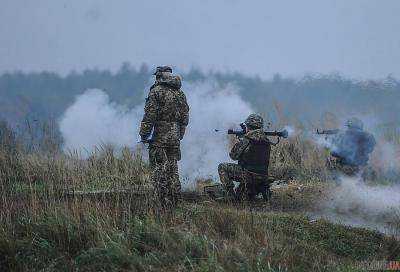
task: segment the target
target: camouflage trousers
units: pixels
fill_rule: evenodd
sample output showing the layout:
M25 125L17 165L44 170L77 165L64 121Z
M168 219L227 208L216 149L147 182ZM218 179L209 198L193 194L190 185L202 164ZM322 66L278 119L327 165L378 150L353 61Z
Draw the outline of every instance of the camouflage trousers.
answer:
M237 164L231 163L221 163L218 167L218 171L221 183L222 183L228 195L232 196L232 193L235 198L241 198L243 194L247 194L247 196L251 199L259 193L261 193L265 199L269 197L265 194L270 194L269 188L268 177L265 175L261 175L247 171ZM234 191L234 185L233 180L240 183L236 191Z
M151 174L154 190L154 194L155 206L162 209L169 209L174 207L180 199L181 195L181 185L179 180L178 167L178 162L180 159L180 151L179 147L160 147L152 145L149 148L149 158L151 170Z
M334 158L328 158L327 165L328 163L328 169L332 170L330 171L335 171L351 177L353 176L357 176L362 171L361 167L356 166L348 165L341 163L341 161L336 158L332 157Z
M242 167L237 164L231 163L220 163L218 166L218 171L220 179L220 180L223 185L227 190L228 191L233 188L234 188L234 184L233 181L240 182L245 182L246 178L246 174Z

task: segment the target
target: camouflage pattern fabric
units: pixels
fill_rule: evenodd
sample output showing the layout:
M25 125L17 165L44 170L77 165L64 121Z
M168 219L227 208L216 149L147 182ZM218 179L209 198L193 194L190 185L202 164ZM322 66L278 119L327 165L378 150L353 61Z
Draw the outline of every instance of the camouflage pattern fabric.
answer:
M152 86L154 87L160 85L166 86L179 90L181 87L181 80L179 76L175 76L168 72L162 72L156 79L155 85Z
M356 176L361 171L361 167L353 165L348 165L344 163L339 159L335 157L332 156L328 158L328 169L332 170L330 171L335 171L351 177L352 176Z
M239 140L232 148L229 154L232 160L238 160L239 164L229 163L221 163L218 167L218 171L221 183L223 184L227 192L232 196L235 192L233 191L234 185L233 181L245 184L246 185L239 188L245 188L251 186L255 186L258 184L268 184L268 176L269 153L266 152L265 157L268 157L263 163L262 165L251 165L255 168L262 168L264 174L258 174L248 169L245 158L254 156L251 146L256 143L265 145L269 145L269 142L262 129L255 129L247 132L244 137L239 139ZM258 191L255 187L253 193Z
M239 160L245 153L249 151L249 149L250 141L254 139L255 140L259 140L259 141L263 140L268 141L268 140L261 129L255 129L257 130L252 130L247 133L246 133L244 137L239 139L239 140L232 148L229 154L229 155L232 160Z
M258 129L263 127L263 119L260 115L256 114L250 114L245 121L246 126L253 129Z
M240 182L245 182L246 178L246 173L242 168L242 167L237 164L233 163L220 163L218 166L218 171L221 183L222 183L227 190L228 191L234 188L234 184L233 181Z
M152 179L154 188L155 200L157 201L156 205L160 208L169 208L175 206L178 202L180 198L181 186L179 179L178 168L177 162L181 159L180 149L177 147L161 147L150 145L149 148L149 158L152 175Z
M245 138L240 138L238 142L236 142L230 151L229 155L232 160L239 160L241 156L245 151L248 147L250 143L249 139Z
M240 165L232 163L221 163L218 167L218 171L220 180L230 197L235 197L236 199L240 199L245 195L249 196L250 199L259 193L261 193L264 195L269 190L268 177L264 175L260 175L255 173L250 172L242 168ZM233 191L234 185L233 180L234 181L241 183L235 193L234 189Z
M178 88L182 85L179 77L170 75L172 76L162 77L156 81L155 85L152 86L145 104L144 115L139 133L142 139L147 139L153 131L152 140L154 145L161 146L180 146L180 141L183 137L189 120L189 107L186 100L186 97L182 90Z
M240 165L250 171L253 172L261 173L266 175L268 171L269 160L270 146L270 142L262 129L256 129L248 131L243 138L240 138L238 142L234 145L229 154L232 160L238 160L239 164ZM256 154L254 147L258 145L257 149L261 148L262 152L262 158L257 158L261 154ZM249 165L249 163L254 164L258 165ZM264 145L267 147L262 147Z
M157 76L156 82L151 88L145 104L144 114L139 133L143 141L146 140L152 135L149 147L149 156L152 173L152 179L158 204L165 208L169 207L176 204L180 196L180 186L177 162L181 159L180 146L180 140L183 139L189 119L189 107L186 100L186 96L181 89L181 81L179 77L163 71L161 76Z
M156 69L156 70L153 75L157 75L161 73L166 72L172 73L172 68L168 66L158 66Z

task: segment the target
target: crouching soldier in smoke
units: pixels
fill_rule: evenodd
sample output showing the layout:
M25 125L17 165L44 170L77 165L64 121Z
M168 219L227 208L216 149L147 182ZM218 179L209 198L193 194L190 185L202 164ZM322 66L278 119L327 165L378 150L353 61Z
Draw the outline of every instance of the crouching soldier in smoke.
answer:
M240 200L244 192L246 192L249 199L253 199L260 191L263 195L263 197L266 201L270 196L270 193L268 181L268 170L271 146L271 144L263 130L263 119L260 115L252 114L248 116L245 122L245 133L243 137L240 137L238 142L234 145L229 154L232 160L238 160L238 164L232 163L223 163L219 164L218 169L220 180L224 187L228 195L228 198L232 200ZM240 183L235 192L233 180Z
M174 207L180 199L181 187L178 171L178 162L181 158L180 143L184 136L186 127L189 120L189 107L186 100L186 96L181 89L181 78L172 74L172 69L167 66L161 66L156 68L155 77L155 82L151 88L145 103L144 114L139 133L143 143L148 143L149 154L149 158L155 195L156 207L163 209L169 209Z
M368 163L370 155L374 149L376 142L372 134L364 131L362 121L356 118L351 118L346 123L347 128L346 131L335 134L332 140L333 147L331 149L330 167L335 170L337 170L349 176L353 176L362 173Z

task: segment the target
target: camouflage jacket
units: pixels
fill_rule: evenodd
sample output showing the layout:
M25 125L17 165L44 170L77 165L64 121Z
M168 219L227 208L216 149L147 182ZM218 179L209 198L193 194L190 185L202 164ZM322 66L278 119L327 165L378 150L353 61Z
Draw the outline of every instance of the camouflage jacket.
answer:
M256 129L250 131L246 133L244 137L239 140L233 147L230 152L230 157L234 160L238 160L239 165L253 172L262 174L266 174L268 170L269 161L271 146L270 142L262 129Z
M189 107L186 100L186 96L180 88L181 86L181 79L177 76L169 76L169 77L159 79L151 88L145 104L143 120L142 120L139 134L143 138L147 139L152 132L152 137L151 139L154 145L159 146L179 146L180 142L184 136L185 130L189 120Z

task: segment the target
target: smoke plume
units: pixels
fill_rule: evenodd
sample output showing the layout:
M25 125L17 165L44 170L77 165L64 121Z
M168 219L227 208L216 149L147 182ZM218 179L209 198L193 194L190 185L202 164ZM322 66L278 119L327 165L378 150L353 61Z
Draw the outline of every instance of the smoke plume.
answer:
M191 85L186 92L191 114L190 123L185 138L182 143L183 160L181 166L183 176L189 177L189 183L197 178L216 177L217 173L216 170L219 162L229 161L228 151L229 141L226 132L228 129L240 123L252 112L250 106L242 100L236 92L234 86L229 86L223 89L218 89L217 85L210 83L205 83L200 85ZM217 133L215 129L219 130Z
M212 82L199 84L185 86L185 91L190 108L190 122L184 139L182 143L182 159L180 163L180 169L184 187L189 188L193 187L196 179L209 177L216 178L218 162L229 161L228 152L229 141L224 131L241 122L252 112L250 106L241 99L233 86L228 86L222 89ZM118 148L125 146L132 148L136 146L139 139L138 130L143 113L143 104L131 109L122 106L112 102L106 93L97 89L91 89L76 98L75 102L66 110L59 123L61 132L64 139L64 150L79 150L84 157L94 151L95 147L104 144L110 144ZM216 133L215 128L221 131Z
M74 103L66 110L61 119L59 125L64 141L64 150L79 150L83 156L87 156L98 146L105 144L110 144L118 147L127 146L133 146L137 141L138 127L139 117L142 109L138 107L130 110L122 106L111 102L107 94L99 89L90 89L83 94L77 97Z
M354 177L340 177L340 184L332 189L325 200L321 204L321 212L320 216L335 222L354 226L365 227L386 233L400 235L400 233L392 233L399 230L400 218L400 200L399 195L400 189L400 185L389 185L385 186L379 185L368 185L363 179Z
M217 180L217 169L218 163L230 160L228 156L229 140L226 134L226 130L235 126L242 121L252 112L251 107L240 98L234 86L228 86L222 89L211 81L206 83L185 85L184 89L190 106L190 122L184 139L182 143L182 159L180 163L181 178L184 188L189 189L193 188L197 179L213 178ZM118 148L126 146L134 149L139 143L138 129L143 113L143 104L130 109L118 104L111 102L107 94L99 89L92 89L77 97L74 102L64 113L59 123L64 142L64 150L80 150L83 156L88 155L94 151L95 147L104 144L110 144ZM383 232L390 232L390 228L400 221L400 209L399 186L372 186L357 178L341 177L338 185L332 188L327 198L322 201L319 217L324 217L335 222L378 229ZM381 169L386 172L394 170L398 174L399 166L398 161L400 152L397 146L386 142L377 137L378 144L371 156L370 163L375 169ZM333 149L336 148L328 138L312 136L288 124L287 129L290 137L299 136L314 139L317 144ZM370 121L367 125L367 131L375 132Z
M379 121L376 117L369 115L356 115L358 119L362 120L366 132L370 133L374 136L376 143L372 153L370 155L368 165L374 169L380 176L392 180L390 181L398 182L394 180L400 176L400 165L398 162L400 158L400 149L399 145L389 141L382 135L380 125L385 122ZM310 133L303 134L303 136L314 141L314 143L331 151L341 153L340 148L335 140L338 135L318 135ZM349 141L345 146L346 150L354 150L349 154L355 153L356 143ZM344 132L347 128L343 126L338 128ZM342 118L341 124L345 124L345 118Z

